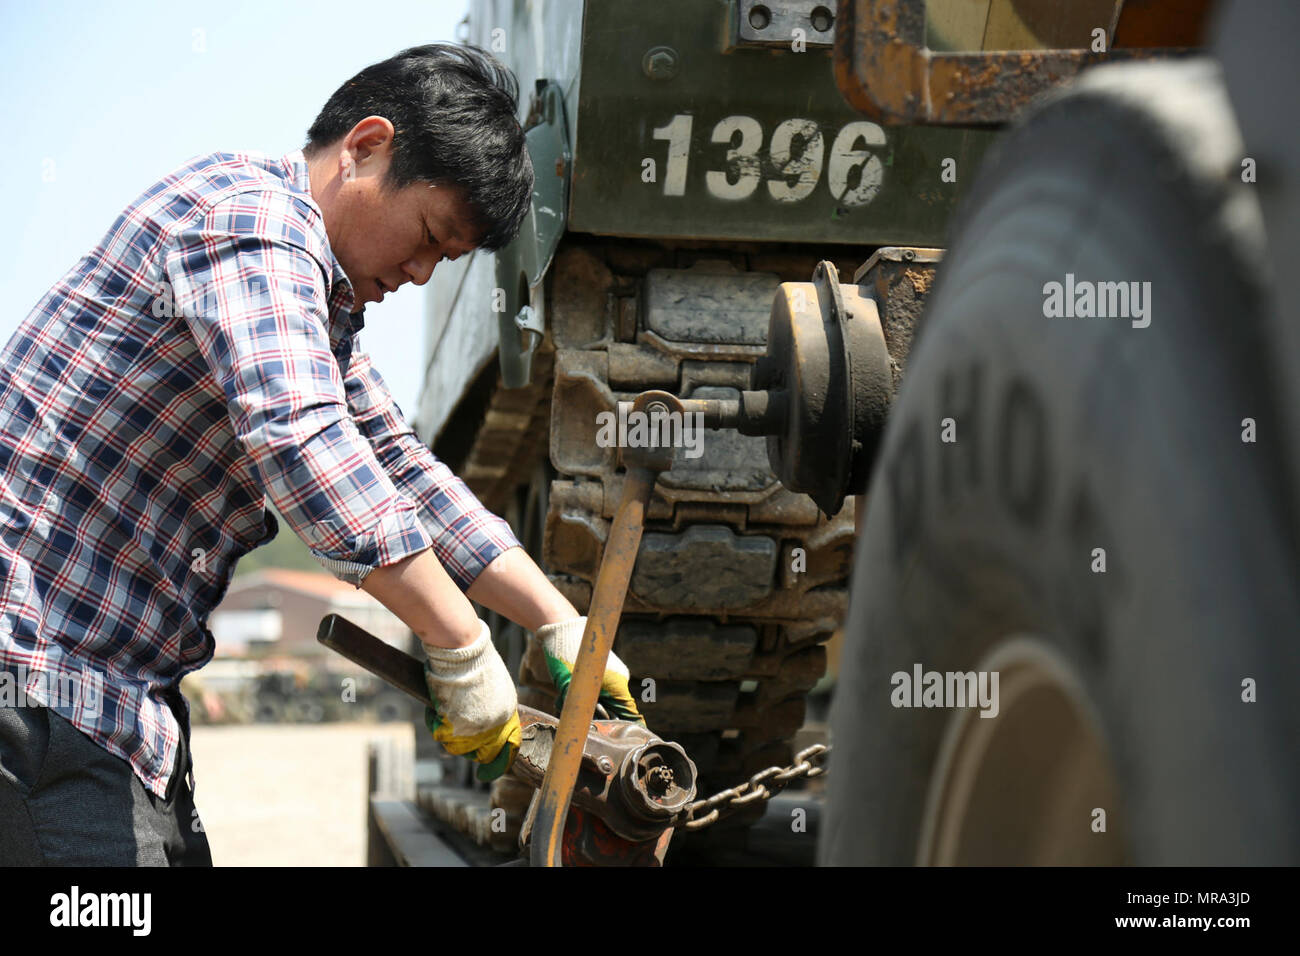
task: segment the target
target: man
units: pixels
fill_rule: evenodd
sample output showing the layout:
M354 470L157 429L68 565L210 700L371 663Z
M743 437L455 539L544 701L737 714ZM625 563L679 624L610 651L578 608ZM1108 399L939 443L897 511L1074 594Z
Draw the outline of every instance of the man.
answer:
M154 184L124 211L99 244L43 297L0 354L0 863L209 865L211 859L193 801L187 706L178 689L181 678L210 660L214 643L205 619L226 591L237 558L277 533L268 500L329 571L371 593L411 627L426 648L430 729L449 751L478 760L480 779L491 779L507 770L521 741L514 684L470 598L536 632L562 695L585 622L523 551L514 535L415 437L359 343L363 307L406 284L423 285L441 260L508 244L528 209L533 182L511 74L482 50L435 44L411 49L360 72L333 95L311 128L308 145L281 158L221 152L196 159ZM639 721L622 663L611 655L602 701L619 716Z

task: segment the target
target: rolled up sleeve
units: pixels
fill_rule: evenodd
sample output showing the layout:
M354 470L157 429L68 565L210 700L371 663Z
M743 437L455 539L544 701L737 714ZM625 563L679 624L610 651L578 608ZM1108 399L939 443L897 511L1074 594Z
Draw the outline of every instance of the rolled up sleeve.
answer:
M353 337L353 351L345 379L347 400L353 418L397 488L418 503L424 524L432 532L434 553L463 592L468 589L485 567L504 551L521 545L506 521L488 510L459 478L422 443L407 423L382 376L360 348L360 335Z
M236 197L213 207L202 221L178 236L164 263L177 314L183 317L226 400L235 435L250 459L254 475L293 530L325 568L339 578L358 587L369 572L431 547L434 542L421 519L421 508L398 489L349 414L342 372L329 344L326 274L320 261L307 251L291 210L263 208L288 199ZM248 228L250 217L259 224L255 231ZM267 230L267 221L281 225Z

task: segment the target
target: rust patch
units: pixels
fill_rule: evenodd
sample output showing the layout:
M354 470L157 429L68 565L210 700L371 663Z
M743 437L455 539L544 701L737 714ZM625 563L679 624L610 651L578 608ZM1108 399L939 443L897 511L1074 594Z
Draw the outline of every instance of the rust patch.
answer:
M907 269L904 273L905 277L911 282L915 292L919 297L927 294L933 281L935 274L935 269L918 270L916 269Z
M1088 49L1050 49L964 53L935 53L926 47L925 0L841 0L832 61L837 84L848 105L887 125L931 125L994 126L1007 122L1033 98L1090 65L1106 61L1189 55L1197 51L1189 47L1116 47L1102 54ZM1186 35L1171 29L1169 37Z

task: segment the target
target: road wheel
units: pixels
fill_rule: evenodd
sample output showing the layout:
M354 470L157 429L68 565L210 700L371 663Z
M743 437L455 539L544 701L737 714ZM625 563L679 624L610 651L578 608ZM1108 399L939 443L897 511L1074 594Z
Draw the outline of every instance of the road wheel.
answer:
M971 193L918 335L876 468L856 560L841 676L832 712L833 755L821 859L828 863L985 863L1294 864L1300 857L1300 783L1294 749L1300 737L1300 608L1295 515L1287 508L1276 390L1265 375L1258 210L1251 186L1240 184L1240 142L1214 66L1202 62L1099 67L1012 132ZM1046 282L1141 281L1148 319L1046 316ZM921 672L999 675L997 707L928 706L912 678Z

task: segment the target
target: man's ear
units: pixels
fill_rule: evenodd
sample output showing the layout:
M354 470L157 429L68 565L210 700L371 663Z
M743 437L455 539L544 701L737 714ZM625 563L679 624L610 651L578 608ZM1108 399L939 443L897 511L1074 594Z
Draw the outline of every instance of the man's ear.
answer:
M349 159L359 167L363 168L378 161L381 165L386 166L391 153L395 130L392 123L385 117L372 115L358 122L346 136L342 148L344 163Z

